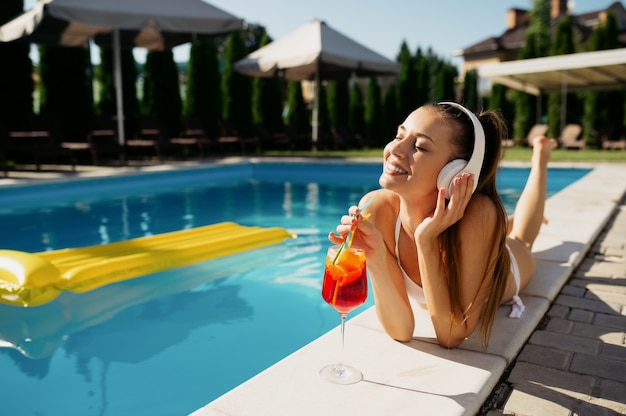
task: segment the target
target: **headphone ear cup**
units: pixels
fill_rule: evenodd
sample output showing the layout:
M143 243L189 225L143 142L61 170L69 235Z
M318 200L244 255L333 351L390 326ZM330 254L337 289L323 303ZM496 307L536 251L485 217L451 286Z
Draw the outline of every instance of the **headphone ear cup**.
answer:
M437 189L446 188L446 198L449 199L450 197L452 181L453 181L455 177L460 176L463 172L468 162L462 159L455 159L444 166L440 172L438 177L437 184Z

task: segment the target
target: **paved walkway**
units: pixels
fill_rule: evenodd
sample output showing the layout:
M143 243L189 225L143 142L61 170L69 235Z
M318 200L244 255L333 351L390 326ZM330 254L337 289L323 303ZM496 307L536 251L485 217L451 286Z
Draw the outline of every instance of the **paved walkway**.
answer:
M488 416L503 415L548 415L552 416L589 415L626 415L626 200L622 200L615 213L571 278L563 288L550 307L546 318L530 337L507 376L496 388L486 407L495 406L496 410L487 411Z

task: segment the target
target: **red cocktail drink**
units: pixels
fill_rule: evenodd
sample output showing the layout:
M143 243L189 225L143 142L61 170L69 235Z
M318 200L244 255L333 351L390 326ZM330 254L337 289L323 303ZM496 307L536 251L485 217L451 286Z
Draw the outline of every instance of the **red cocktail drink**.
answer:
M341 314L347 314L355 308L363 304L367 297L367 279L365 254L362 250L354 249L343 250L334 264L333 261L337 255L337 247L331 247L328 251L323 281L322 294L324 300L333 307Z

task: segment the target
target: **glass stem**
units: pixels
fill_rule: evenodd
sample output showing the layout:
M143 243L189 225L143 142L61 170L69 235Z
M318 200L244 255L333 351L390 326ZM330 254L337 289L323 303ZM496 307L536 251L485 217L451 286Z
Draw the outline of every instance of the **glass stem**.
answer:
M344 360L344 356L345 338L345 325L348 314L342 313L340 313L341 321L341 352L339 364L343 364Z

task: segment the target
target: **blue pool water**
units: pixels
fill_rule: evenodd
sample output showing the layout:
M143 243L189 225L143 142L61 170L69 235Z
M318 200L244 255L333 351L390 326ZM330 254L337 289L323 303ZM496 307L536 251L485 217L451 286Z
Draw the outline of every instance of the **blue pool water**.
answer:
M298 232L298 238L273 246L118 283L82 294L64 293L50 303L36 308L21 308L0 304L0 415L181 415L190 413L338 325L338 313L322 301L320 293L325 249L329 244L326 237L349 206L355 204L362 194L377 187L380 164L299 164L261 163L202 168L0 189L0 247L32 252L111 242L232 220L244 225L279 226ZM498 185L509 212L512 208L528 175L528 169L503 168ZM549 185L550 195L588 173L586 169L551 169ZM373 303L371 298L354 315Z

